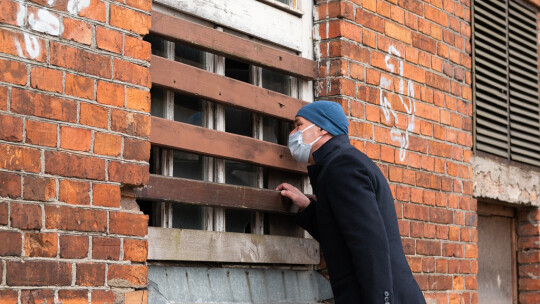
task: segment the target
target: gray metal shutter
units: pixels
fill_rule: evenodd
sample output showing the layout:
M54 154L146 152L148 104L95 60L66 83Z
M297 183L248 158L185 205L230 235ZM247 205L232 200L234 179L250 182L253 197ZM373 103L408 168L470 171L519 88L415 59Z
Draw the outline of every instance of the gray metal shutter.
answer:
M473 7L473 42L474 80L473 84L475 108L475 149L509 159L533 165L540 166L540 111L538 97L538 60L536 12L514 1L502 0L475 0Z

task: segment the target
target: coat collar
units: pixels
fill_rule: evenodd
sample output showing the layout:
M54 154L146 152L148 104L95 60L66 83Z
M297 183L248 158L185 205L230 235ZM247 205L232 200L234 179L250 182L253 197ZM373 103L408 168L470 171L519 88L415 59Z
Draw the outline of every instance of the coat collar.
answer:
M333 137L312 154L315 161L314 165L308 165L308 172L312 185L312 186L316 186L312 183L314 183L321 169L324 165L325 160L327 156L338 150L349 146L350 144L348 135L342 134Z

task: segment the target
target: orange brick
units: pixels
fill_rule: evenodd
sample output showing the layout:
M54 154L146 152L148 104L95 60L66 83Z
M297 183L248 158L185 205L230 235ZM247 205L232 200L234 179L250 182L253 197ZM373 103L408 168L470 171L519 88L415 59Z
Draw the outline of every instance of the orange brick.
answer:
M103 28L104 27L96 26L96 39L97 47L105 50L120 54L122 53L122 34L116 31Z
M94 153L102 155L115 156L120 156L121 152L122 142L120 136L116 135L101 133L96 132L94 142Z
M386 162L393 163L394 163L394 157L395 151L394 153L394 148L387 146L381 146L381 160Z
M389 21L385 21L385 34L388 36L411 45L412 42L412 37L411 32L410 30L406 28Z
M144 14L139 12L114 5L110 5L110 19L109 21L111 25L127 30L132 31L138 34L143 35L147 34L149 30L150 24L150 19L151 19L149 14Z
M97 86L97 100L99 103L111 105L119 107L124 107L124 97L125 99L124 86L108 82L98 81Z
M114 59L114 79L134 84L143 86L148 87L150 86L150 78L149 69L146 67L140 66L136 64L121 60L117 59Z
M131 163L123 163L111 161L109 164L108 172L110 181L118 182L130 185L143 185L148 183L149 175L148 165L142 165Z
M86 290L59 290L58 295L59 302L65 304L85 304L89 303L88 298L88 291Z
M90 0L90 4L85 8L79 11L79 16L103 22L107 21L106 20L106 10L105 3L101 1L97 0Z
M383 18L377 15L361 9L357 10L356 18L356 22L368 28L378 32L382 33L384 29L383 26Z
M146 287L148 283L148 270L147 266L143 265L125 265L111 264L108 269L108 285L114 287Z
M47 68L37 67L32 67L30 74L30 81L31 87L42 90L50 91L58 93L62 93L62 82L63 74L61 71Z
M68 180L61 180L59 188L59 200L65 202L69 204L82 205L90 205L90 198L89 194L90 186L88 182L83 182Z
M46 178L41 178L33 176L25 176L23 182L23 195L26 200L31 200L48 201L56 196L56 184L54 179Z
M19 142L22 141L22 131L23 127L22 122L23 122L21 118L8 115L0 115L0 139L3 140L15 142Z
M4 1L0 2L0 22L17 26L17 19L16 21L17 14L20 9L20 4L14 1Z
M37 145L47 146L52 147L56 147L57 143L57 125L31 120L26 120L26 143Z
M91 137L91 131L87 129L75 128L66 126L62 126L60 130L60 143L61 148L73 150L84 151L90 151Z
M4 110L4 112L7 108L7 87L0 87L0 110Z
M93 191L93 205L98 206L112 207L116 208L120 207L121 199L120 187L118 185L102 184L98 184L94 183L92 187Z
M4 53L16 56L27 58L38 61L43 62L47 60L47 56L46 47L46 41L42 39L30 34L26 34L26 40L22 33L18 32L14 32L4 29L0 29L0 53ZM27 41L30 45L26 46ZM6 69L1 69L4 71Z
M81 103L80 106L80 123L85 125L97 127L105 129L108 127L108 109L104 107L97 105L93 104Z
M404 24L404 10L403 10L396 6L391 6L390 9L390 18L394 21L401 24Z
M92 43L92 27L90 24L73 19L64 17L63 21L64 25L64 31L62 35L63 38L66 39L89 45Z
M143 10L147 11L151 11L152 5L152 1L146 0L126 0L126 5Z
M124 55L138 59L150 61L151 53L151 47L150 43L141 39L132 37L125 34L124 43Z
M94 99L94 81L93 79L82 76L66 73L65 88L67 96L68 95L89 99Z
M129 159L143 161L148 161L150 157L150 141L144 141L135 139L125 138L124 141L124 153L123 155L125 159Z
M28 148L4 144L0 143L0 168L10 170L21 170L33 172L39 172L41 169L41 154L38 149Z
M50 52L51 64L84 73L106 78L110 78L111 74L111 58L107 56L93 53L88 51L71 47L72 46L63 45L53 42L51 42Z
M354 121L350 121L349 129L350 131L350 135L352 136L359 137L365 139L373 139L373 128L372 124L361 122Z
M0 71L2 71L0 74L0 81L12 83L14 84L25 85L27 81L27 69L25 64L20 62L13 61L7 60L0 60Z
M147 260L148 244L147 240L128 239L124 239L124 260L129 260L135 262L144 262Z
M148 137L150 133L150 116L141 114L133 113L127 113L124 111L112 109L111 112L111 130L131 135L144 137Z
M57 253L58 241L58 235L54 233L25 233L24 247L25 249L25 255L29 257L56 257Z
M150 112L150 91L145 91L138 89L126 87L126 107L136 110L141 111L148 113Z
M437 23L445 27L448 27L448 15L444 12L440 10L429 5L424 5L424 10L425 18L432 21Z

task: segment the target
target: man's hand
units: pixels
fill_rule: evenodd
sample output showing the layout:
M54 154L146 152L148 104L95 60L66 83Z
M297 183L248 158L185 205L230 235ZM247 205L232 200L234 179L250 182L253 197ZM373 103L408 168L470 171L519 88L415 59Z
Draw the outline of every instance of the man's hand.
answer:
M282 196L289 198L295 206L296 205L301 210L305 209L310 203L310 202L309 198L302 193L299 189L287 183L283 183L278 186L274 189L280 191Z

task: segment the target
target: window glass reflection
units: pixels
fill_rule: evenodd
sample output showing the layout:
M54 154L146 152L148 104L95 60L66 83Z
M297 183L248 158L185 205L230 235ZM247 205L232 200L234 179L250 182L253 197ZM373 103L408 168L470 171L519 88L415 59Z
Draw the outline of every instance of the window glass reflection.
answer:
M182 44L175 43L175 61L190 65L202 69L205 67L204 60L205 56L205 52Z
M173 222L172 224L173 228L187 229L191 229L204 230L204 207L195 205L181 204L172 204L173 214Z
M152 54L157 56L166 57L165 50L165 40L162 39L152 35L147 35L145 36L144 36L143 40L149 42L151 45L151 52Z
M262 87L282 94L291 96L291 86L290 81L291 77L287 75L274 71L262 68Z
M151 96L151 115L163 118L165 117L166 94L165 90L158 87L153 87L155 88L151 88L150 92Z
M251 233L251 226L254 221L255 217L255 211L243 210L229 209L225 211L225 221L226 231L228 232L247 233Z
M287 145L288 138L289 132L293 129L293 124L290 122L266 116L263 116L263 140L266 141L283 145Z
M242 186L257 187L258 185L257 181L258 173L258 167L247 163L237 162L238 161L225 160L225 183L230 184Z
M203 104L201 100L193 96L186 95L175 93L174 96L174 120L177 121L199 126L204 126Z
M173 176L178 177L197 180L204 180L204 156L187 152L182 151L174 150L173 155Z

